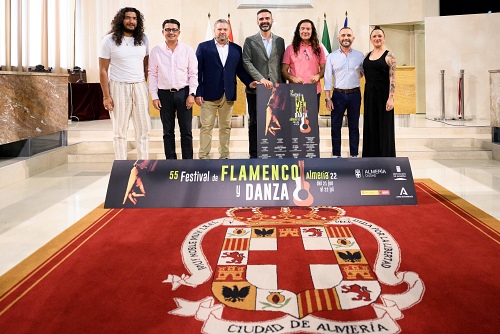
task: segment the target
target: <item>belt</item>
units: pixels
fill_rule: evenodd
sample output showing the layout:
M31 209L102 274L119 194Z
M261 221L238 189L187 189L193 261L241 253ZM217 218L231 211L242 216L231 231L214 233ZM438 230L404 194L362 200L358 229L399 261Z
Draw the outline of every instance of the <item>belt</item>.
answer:
M357 87L350 89L346 89L334 88L334 91L337 91L341 93L348 94L358 92L360 91L360 88L358 87Z
M181 91L189 88L189 86L185 86L185 87L178 89L173 88L169 89L158 89L160 90L170 92L179 92Z

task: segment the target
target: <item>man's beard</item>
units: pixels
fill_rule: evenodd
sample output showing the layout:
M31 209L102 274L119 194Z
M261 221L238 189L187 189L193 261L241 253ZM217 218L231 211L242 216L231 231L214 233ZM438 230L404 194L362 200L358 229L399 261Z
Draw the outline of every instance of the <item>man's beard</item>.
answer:
M228 37L226 36L222 37L216 37L217 42L222 43L226 43L228 41Z
M260 26L260 30L264 31L262 32L266 32L270 30L271 30L272 24L270 24L266 26L264 25L260 25L259 28Z
M350 47L352 44L352 42L350 41L342 41L340 44L345 47ZM347 45L344 45L345 42Z
M132 34L135 32L135 26L134 29L130 29L125 26L124 25L123 30L124 32Z

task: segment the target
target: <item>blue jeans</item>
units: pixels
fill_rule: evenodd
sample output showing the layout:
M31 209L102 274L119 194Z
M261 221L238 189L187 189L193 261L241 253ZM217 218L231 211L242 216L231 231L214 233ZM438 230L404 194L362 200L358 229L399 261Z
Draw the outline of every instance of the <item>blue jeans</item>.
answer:
M331 126L332 148L332 152L334 156L341 156L341 134L342 122L345 111L347 111L347 116L349 132L349 138L350 156L357 156L359 147L359 121L360 113L361 95L360 91L347 94L339 92L334 90L332 100L334 108L331 114Z

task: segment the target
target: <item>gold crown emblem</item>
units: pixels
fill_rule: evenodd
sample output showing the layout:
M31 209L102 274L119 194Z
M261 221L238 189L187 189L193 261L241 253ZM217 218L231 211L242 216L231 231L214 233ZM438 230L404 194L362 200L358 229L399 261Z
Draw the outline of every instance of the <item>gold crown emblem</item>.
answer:
M235 220L252 226L275 225L322 225L335 220L345 215L345 210L337 207L322 206L316 207L239 207L230 209L226 212L227 216Z

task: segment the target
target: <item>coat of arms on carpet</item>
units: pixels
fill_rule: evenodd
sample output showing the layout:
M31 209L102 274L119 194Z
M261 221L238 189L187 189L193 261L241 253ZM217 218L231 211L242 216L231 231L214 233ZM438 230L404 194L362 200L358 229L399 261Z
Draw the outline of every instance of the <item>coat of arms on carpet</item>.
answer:
M396 320L403 318L403 310L410 308L421 300L425 290L424 285L418 274L410 271L399 271L401 260L401 252L397 242L389 232L369 221L347 216L345 211L337 207L324 206L320 207L243 207L228 209L227 216L198 225L186 236L182 245L181 254L187 274L171 274L164 282L171 283L173 291L182 286L195 288L212 279L211 288L203 299L174 298L178 307L169 313L173 315L194 318L203 322L202 333L233 333L251 328L255 331L259 328L267 332L289 333L294 332L317 333L348 328L369 333L375 332L396 333L400 330ZM209 263L203 251L204 238L209 235L211 230L220 228L226 230L216 263ZM237 312L243 312L244 316L233 318ZM229 312L231 317L224 317Z

